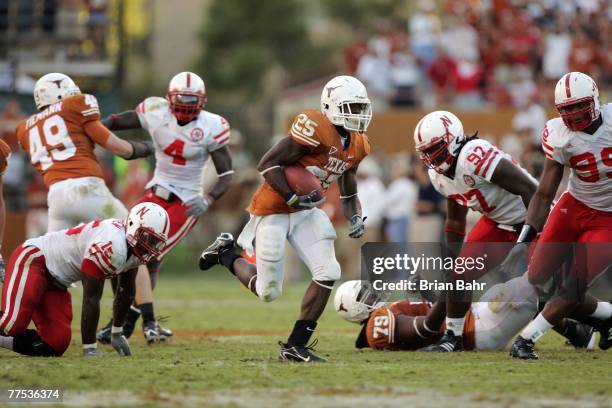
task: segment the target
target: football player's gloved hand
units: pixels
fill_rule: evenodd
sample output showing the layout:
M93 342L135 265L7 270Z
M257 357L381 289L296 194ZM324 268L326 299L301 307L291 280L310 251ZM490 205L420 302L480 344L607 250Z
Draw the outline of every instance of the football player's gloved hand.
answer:
M131 356L131 350L128 341L121 330L121 332L111 333L111 345L117 352L121 356Z
M311 209L317 207L325 201L325 196L323 196L317 200L318 191L314 190L307 195L297 196L299 195L294 194L288 199L286 201L287 205L295 209Z
M350 220L349 237L354 238L359 238L364 235L365 229L365 221L367 217L363 218L358 214L354 214Z
M199 196L192 199L183 204L187 207L186 215L190 217L198 217L207 211L214 201L213 197L209 195L204 196Z
M97 350L97 348L93 347L88 347L83 349L83 356L86 357L90 358L95 357L102 357L104 353L101 351Z
M527 270L528 258L528 243L524 242L519 242L513 247L499 267L499 272L508 279L522 275Z
M3 283L5 279L5 266L4 261L1 254L0 255L0 283Z

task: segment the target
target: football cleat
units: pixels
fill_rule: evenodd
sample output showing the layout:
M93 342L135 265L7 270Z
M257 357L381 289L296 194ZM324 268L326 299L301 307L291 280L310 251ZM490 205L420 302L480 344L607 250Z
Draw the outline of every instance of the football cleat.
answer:
M449 330L448 329L441 339L436 343L421 349L422 351L431 352L456 352L463 351L464 349L462 336L458 336Z
M152 344L158 342L166 340L162 339L157 329L157 321L150 321L152 322L143 323L143 331L144 337L148 344Z
M606 350L612 347L612 317L604 321L601 326L599 330L601 335L599 343L599 348L602 350Z
M313 353L315 351L314 347L318 341L316 338L310 345L293 345L279 341L280 349L279 356L279 360L284 361L289 361L305 363L306 362L325 362L326 360L320 357Z
M165 318L161 317L155 322L156 326L159 336L162 341L168 340L169 338L173 336L173 331L160 325L160 321L161 322L165 320Z
M111 342L111 333L112 319L111 319L106 326L105 326L100 330L98 332L96 336L97 341L101 343L102 344L110 344Z
M578 349L585 349L592 350L594 347L594 337L595 329L591 326L583 323L577 322L567 322L568 328L564 336L567 340L566 344L574 347Z
M534 348L534 343L531 339L526 339L519 335L515 340L512 345L510 350L510 354L513 358L524 359L539 359L539 356L535 353Z
M233 246L234 240L232 234L228 233L221 233L212 244L203 251L199 260L199 268L202 270L207 270L215 265L220 264L220 257L221 253L227 250L231 250Z

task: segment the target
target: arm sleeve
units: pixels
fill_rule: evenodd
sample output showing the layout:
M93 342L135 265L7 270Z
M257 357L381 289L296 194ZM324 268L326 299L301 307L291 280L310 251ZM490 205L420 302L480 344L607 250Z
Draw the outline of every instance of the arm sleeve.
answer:
M85 123L83 127L88 137L94 141L95 143L105 147L108 140L112 132L109 130L99 121L92 121Z
M209 152L217 150L228 144L230 140L231 131L229 123L225 118L219 116L219 117L215 119L217 121L214 126L212 131L212 135L209 140L207 148Z
M318 125L307 112L304 112L295 117L289 132L290 137L297 143L313 149L317 147L322 143L318 129Z
M467 150L460 153L464 156L464 160L459 160L459 164L463 163L467 174L476 176L490 182L496 167L503 158L502 152L489 142L482 140L478 140L475 144L474 142L466 146Z
M72 108L73 113L79 118L80 122L83 126L89 122L100 121L100 112L97 99L92 95L86 94L82 94L77 97L71 98L71 102L74 101L74 104Z

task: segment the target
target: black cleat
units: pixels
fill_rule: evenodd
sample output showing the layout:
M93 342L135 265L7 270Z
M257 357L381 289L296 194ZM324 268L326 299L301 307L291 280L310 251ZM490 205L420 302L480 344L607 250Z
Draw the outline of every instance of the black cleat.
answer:
M106 326L105 326L100 330L98 332L96 336L97 341L101 343L102 344L110 344L111 342L111 333L112 319L111 319Z
M599 329L601 337L598 345L601 350L606 350L612 347L612 317L602 322L601 328Z
M148 344L152 344L158 342L164 341L167 339L161 337L158 331L157 326L157 321L150 321L152 322L143 323L143 331L144 337Z
M161 341L163 341L167 340L171 337L173 336L173 331L160 325L160 322L164 321L166 319L160 317L156 322L156 327Z
M448 329L441 339L436 343L421 349L422 351L431 352L456 352L463 351L464 349L462 336L458 336L449 330Z
M512 345L510 350L510 354L513 358L524 359L539 359L539 356L535 353L534 348L534 341L527 339L525 339L519 335L515 340Z
M566 344L574 347L577 349L585 349L592 350L594 346L594 335L595 329L591 326L583 323L571 321L567 323L568 327L564 336L567 340Z
M220 264L220 254L224 251L233 249L234 239L231 233L221 233L212 244L203 251L199 260L199 268L202 270L207 270L215 265Z
M314 347L317 342L316 338L310 345L292 345L288 343L284 343L279 341L280 349L279 356L279 360L284 361L303 362L325 362L326 360L318 356L313 353L315 351Z

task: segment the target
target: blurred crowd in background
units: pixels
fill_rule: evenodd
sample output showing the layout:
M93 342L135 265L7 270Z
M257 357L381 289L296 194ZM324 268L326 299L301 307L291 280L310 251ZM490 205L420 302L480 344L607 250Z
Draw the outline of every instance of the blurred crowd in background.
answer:
M355 30L352 42L345 44L343 53L345 70L361 79L374 99L383 101L376 109L444 109L462 111L476 110L515 109L512 132L494 141L504 150L511 154L534 176L539 177L544 159L540 145L540 132L553 110L552 100L554 84L564 73L573 70L586 72L598 82L603 103L612 86L612 5L603 0L544 0L535 2L516 0L469 1L465 0L436 1L418 1L407 20L376 19L374 34ZM387 154L377 149L358 168L358 189L368 229L363 241L348 239L335 184L331 188L323 208L338 228L337 255L348 277L357 272L359 247L366 241L436 241L440 239L446 203L430 183L426 170L411 150ZM0 0L0 36L5 42L34 23L39 29L30 32L47 35L59 45L48 49L57 59L105 58L108 21L106 14L107 2L103 0L65 0L57 1L33 0L35 19L20 15L16 19L6 0ZM25 152L19 149L15 136L16 123L34 108L9 99L0 110L0 135L13 149L4 179L4 194L9 211L26 213L26 236L35 236L46 232L46 191L41 179L34 171ZM237 235L249 216L244 210L261 179L256 169L258 155L248 148L250 128L233 129L230 148L236 172L233 187L200 221L187 243L195 253L211 241L218 232L227 230ZM126 205L130 206L141 196L154 164L143 160L128 162L100 153L108 184ZM208 163L204 179L205 185L213 185L215 169ZM295 276L297 256L287 260L287 272ZM52 13L45 13L47 2L59 5ZM414 124L406 124L408 138ZM488 139L486 129L480 135Z

